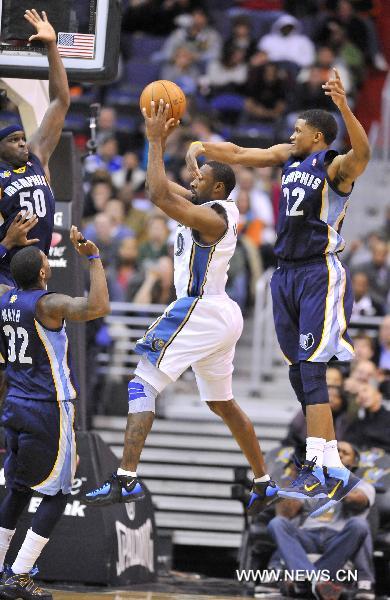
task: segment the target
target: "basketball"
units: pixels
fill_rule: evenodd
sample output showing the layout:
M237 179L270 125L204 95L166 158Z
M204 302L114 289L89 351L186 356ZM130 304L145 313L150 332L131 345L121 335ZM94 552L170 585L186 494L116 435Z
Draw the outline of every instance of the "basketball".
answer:
M181 88L173 82L166 80L157 80L147 85L142 92L140 99L140 109L145 108L148 115L150 117L151 101L154 100L156 104L156 110L160 99L163 99L165 103L169 103L169 108L168 119L173 118L176 120L180 120L185 112L186 106L186 98Z

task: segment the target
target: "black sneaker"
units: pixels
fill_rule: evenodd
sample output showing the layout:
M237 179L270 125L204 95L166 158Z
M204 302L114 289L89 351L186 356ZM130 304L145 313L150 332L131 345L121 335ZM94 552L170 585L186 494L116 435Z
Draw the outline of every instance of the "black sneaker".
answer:
M278 495L281 497L302 499L315 498L326 498L328 493L323 468L316 465L316 457L311 461L305 461L299 469L295 480L291 482L288 486L279 490Z
M84 500L88 505L103 506L119 503L128 503L140 500L144 498L145 494L139 481L138 478L124 475L120 475L113 473L110 478L99 487L89 492L84 496Z
M0 595L2 599L9 600L14 600L18 599L25 600L53 600L53 597L51 593L41 588L33 581L32 576L38 572L38 569L34 568L29 573L19 574L14 574L10 568L7 568L3 573L3 577L0 588L1 592Z
M268 480L270 481L255 483L254 481L247 506L247 513L251 516L255 515L259 513L273 502L279 498L277 496L279 488L273 480Z

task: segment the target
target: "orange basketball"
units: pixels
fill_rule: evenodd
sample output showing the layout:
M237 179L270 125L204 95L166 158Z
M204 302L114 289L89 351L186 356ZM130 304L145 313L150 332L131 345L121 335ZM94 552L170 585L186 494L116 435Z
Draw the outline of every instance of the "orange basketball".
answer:
M158 80L147 85L142 92L140 99L140 109L145 108L148 115L150 117L151 105L151 101L155 101L155 106L157 111L159 100L163 99L165 103L169 103L170 107L169 108L168 119L173 118L176 120L180 120L184 113L186 108L186 98L181 88L173 82L166 80Z

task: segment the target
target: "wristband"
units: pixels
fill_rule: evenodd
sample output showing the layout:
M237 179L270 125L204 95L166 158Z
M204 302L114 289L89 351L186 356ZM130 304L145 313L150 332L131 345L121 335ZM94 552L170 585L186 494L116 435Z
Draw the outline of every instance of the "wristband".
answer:
M98 255L93 255L86 257L89 259L87 260L100 259L100 255L96 254Z
M0 245L0 259L2 259L7 255L8 251L8 249L4 246L1 243Z
M195 144L200 144L202 147L203 151L205 150L203 144L203 142L201 141L195 141L191 143L190 146L190 147Z

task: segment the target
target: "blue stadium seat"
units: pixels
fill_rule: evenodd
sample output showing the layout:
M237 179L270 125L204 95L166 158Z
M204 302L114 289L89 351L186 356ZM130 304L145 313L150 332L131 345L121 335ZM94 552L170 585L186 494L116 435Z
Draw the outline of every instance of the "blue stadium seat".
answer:
M157 79L158 79L160 68L158 64L145 61L142 62L138 59L130 59L125 66L123 77L124 81L140 91L149 83Z
M149 60L154 52L160 51L166 39L162 36L154 36L143 34L133 34L131 37L131 54L132 58L138 57L143 60Z

